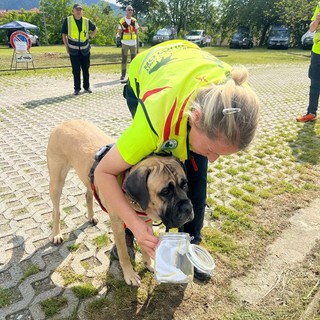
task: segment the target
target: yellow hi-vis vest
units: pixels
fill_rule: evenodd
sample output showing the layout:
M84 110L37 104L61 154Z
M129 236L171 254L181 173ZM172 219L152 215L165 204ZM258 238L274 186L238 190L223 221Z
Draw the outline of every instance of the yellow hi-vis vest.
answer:
M173 155L183 161L189 158L189 146L192 151L188 138L188 113L191 109L193 101L201 88L224 82L231 77L231 67L189 41L183 40L171 40L155 46L138 54L131 62L129 72L129 82L138 100L138 107L132 123L117 140L117 146L121 155L126 162L133 165L152 153L160 154L164 153Z
M314 35L313 42L313 44L312 51L317 54L320 54L320 26L318 26ZM320 11L320 1L314 11L313 18L312 16L311 21L317 20L316 19L317 15Z
M89 38L89 19L82 17L82 29L80 33L79 30L75 20L74 16L70 16L67 18L68 30L68 40L69 54L74 55L78 53L79 49L83 55L85 55L89 54L90 49L90 45L88 40Z
M120 20L119 24L120 23L123 33L123 35L122 39L125 40L135 40L136 38L136 20L135 18L131 18L131 23L132 24L128 25L124 17Z

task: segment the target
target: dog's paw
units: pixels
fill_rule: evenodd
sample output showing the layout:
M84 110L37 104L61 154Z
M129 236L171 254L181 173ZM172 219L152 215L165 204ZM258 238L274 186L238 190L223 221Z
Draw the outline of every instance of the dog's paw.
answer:
M58 234L54 236L50 236L50 239L53 244L58 245L62 243L63 243L64 239L63 241L63 237L62 234Z
M89 221L94 225L97 225L99 221L98 217L97 216L93 216Z
M136 286L140 286L141 282L141 280L138 274L133 270L125 272L124 271L124 276L125 282L129 285Z

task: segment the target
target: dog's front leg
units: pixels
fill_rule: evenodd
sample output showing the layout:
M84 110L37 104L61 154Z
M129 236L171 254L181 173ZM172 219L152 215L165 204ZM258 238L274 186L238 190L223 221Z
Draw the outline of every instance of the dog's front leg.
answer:
M63 237L61 232L60 223L60 199L62 190L62 186L64 181L63 179L62 182L57 179L52 178L52 175L50 175L50 179L49 190L53 206L52 221L52 232L50 237L48 238L55 244L59 244L63 242Z
M111 216L111 224L114 236L115 244L116 244L120 263L123 273L125 281L128 285L139 286L141 282L139 275L135 272L131 263L126 244L125 239L125 229L122 220L116 217L114 220Z

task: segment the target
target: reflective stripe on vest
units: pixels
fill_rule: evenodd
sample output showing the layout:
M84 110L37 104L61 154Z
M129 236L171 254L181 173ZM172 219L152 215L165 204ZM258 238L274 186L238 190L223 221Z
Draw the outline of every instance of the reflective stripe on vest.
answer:
M89 36L89 19L85 18L82 18L82 29L80 33L78 27L74 18L74 16L70 16L67 18L68 28L68 41L69 53L72 55L78 54L79 49L83 55L87 55L89 53L90 47L89 40L88 42Z
M123 40L135 40L136 38L136 20L135 18L131 18L131 25L128 25L124 17L120 20L120 24L122 28L123 34Z

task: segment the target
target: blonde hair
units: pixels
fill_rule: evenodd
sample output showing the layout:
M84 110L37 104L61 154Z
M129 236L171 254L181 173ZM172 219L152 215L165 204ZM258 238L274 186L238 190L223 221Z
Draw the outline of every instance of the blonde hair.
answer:
M194 109L199 110L201 115L200 121L197 125L199 129L207 135L209 139L213 139L218 138L224 135L231 145L237 146L241 150L246 148L250 143L254 137L257 128L260 102L257 96L249 86L243 83L248 79L248 72L246 68L242 66L237 66L231 72L231 79L229 79L223 84L215 85L201 89L194 100L189 116L194 120Z

